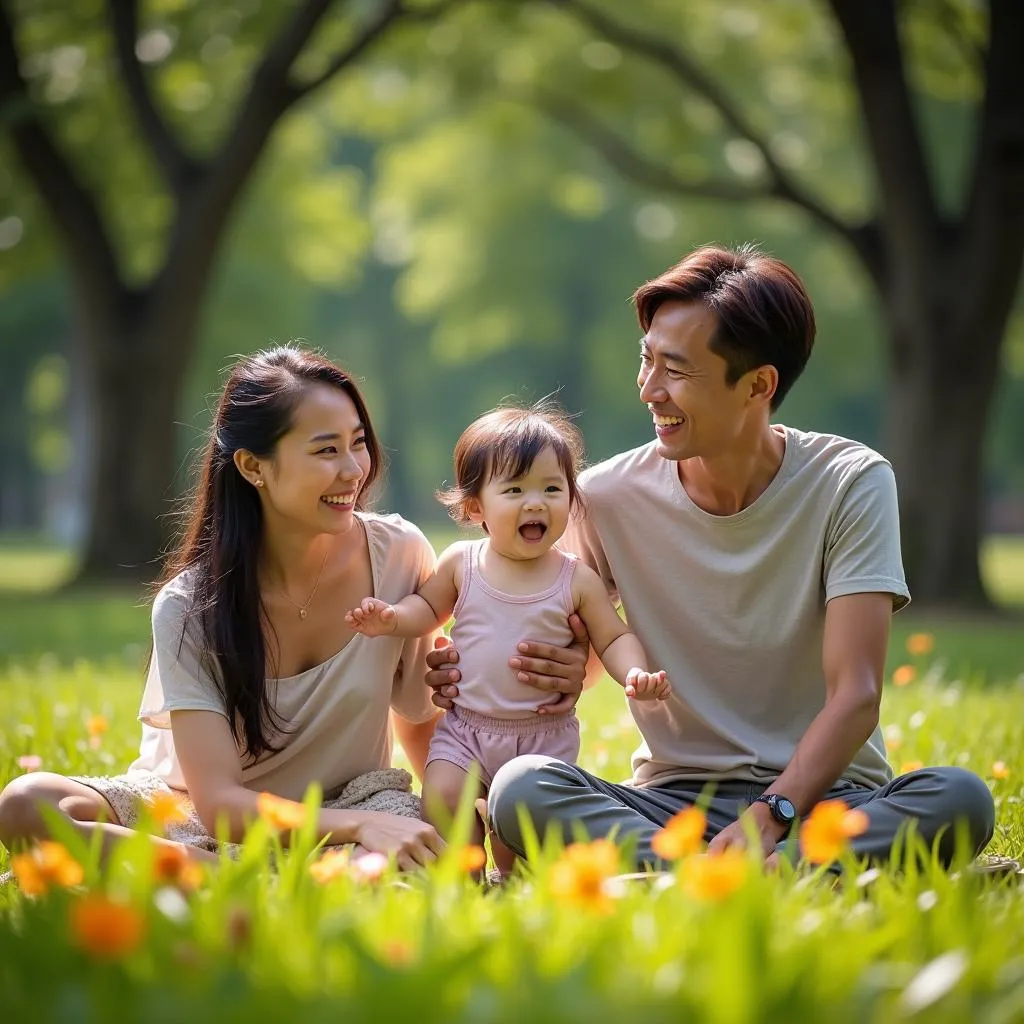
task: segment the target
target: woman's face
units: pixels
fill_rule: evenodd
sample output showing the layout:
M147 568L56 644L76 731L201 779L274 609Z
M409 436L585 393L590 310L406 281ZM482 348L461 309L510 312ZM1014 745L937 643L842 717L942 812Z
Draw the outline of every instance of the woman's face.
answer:
M351 525L356 500L371 470L365 427L351 398L343 390L324 384L314 384L306 389L295 411L292 427L280 440L271 459L265 460L264 485L260 488L266 513L294 526L304 526L313 532L345 532Z

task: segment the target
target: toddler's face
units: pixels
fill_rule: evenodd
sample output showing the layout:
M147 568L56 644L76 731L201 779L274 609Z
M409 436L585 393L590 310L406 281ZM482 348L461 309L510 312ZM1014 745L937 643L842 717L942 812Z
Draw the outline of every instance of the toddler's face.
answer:
M492 547L504 556L519 560L535 559L546 553L563 534L568 524L570 509L568 481L553 449L547 446L539 454L524 476L514 479L496 476L489 480L480 494L481 518L486 525Z

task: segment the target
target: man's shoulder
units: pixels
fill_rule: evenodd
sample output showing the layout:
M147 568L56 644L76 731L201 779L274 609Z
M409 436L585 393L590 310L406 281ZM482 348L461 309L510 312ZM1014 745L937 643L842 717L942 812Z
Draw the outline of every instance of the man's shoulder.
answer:
M579 482L580 489L589 496L600 493L604 490L619 485L625 477L634 482L639 474L643 474L663 468L664 461L657 452L656 443L652 441L640 446L612 456L588 468L580 475Z
M821 479L841 490L873 466L887 467L890 472L892 467L884 456L860 441L834 434L801 430L785 426L787 449L792 449L790 462L793 468L793 476L802 478L801 484L807 484L808 478Z

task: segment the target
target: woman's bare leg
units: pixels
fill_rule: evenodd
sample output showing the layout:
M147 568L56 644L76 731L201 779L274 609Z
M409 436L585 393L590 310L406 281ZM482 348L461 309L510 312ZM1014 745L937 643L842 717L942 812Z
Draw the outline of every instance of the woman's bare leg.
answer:
M103 837L101 856L105 860L116 843L136 834L134 830L121 825L111 805L101 794L84 784L54 773L39 772L23 775L10 782L0 794L0 842L14 853L35 840L50 838L50 834L39 806L48 806L63 815L88 843L98 831ZM156 845L181 849L193 860L211 862L219 860L215 854L153 835L152 840Z

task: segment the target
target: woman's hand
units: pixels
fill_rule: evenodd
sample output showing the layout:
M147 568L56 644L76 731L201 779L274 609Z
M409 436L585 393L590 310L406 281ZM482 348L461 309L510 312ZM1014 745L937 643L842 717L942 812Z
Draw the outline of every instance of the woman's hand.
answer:
M589 653L589 636L585 625L579 615L573 614L567 619L574 635L574 641L568 648L530 641L524 641L517 644L520 654L509 659L509 666L514 670L519 681L535 687L543 691L559 693L563 695L557 702L543 705L538 708L538 715L564 714L573 710L582 693Z
M385 813L366 811L356 830L355 840L365 851L381 853L388 856L394 855L398 866L402 870L409 870L428 864L437 858L444 849L445 843L432 825L418 819Z

